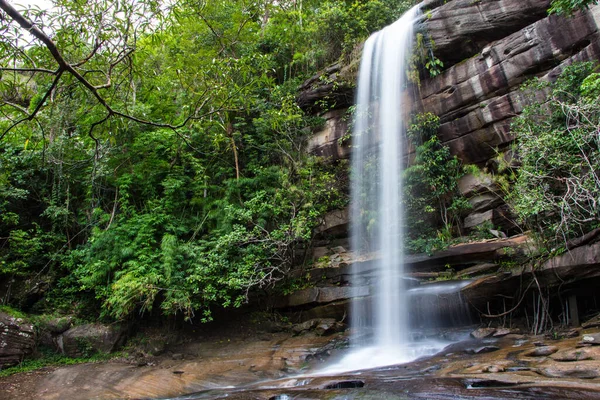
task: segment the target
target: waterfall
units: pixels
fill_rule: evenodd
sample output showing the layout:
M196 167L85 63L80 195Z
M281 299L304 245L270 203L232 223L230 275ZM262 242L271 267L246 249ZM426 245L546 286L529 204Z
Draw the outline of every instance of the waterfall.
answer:
M401 203L402 189L402 158L404 153L405 125L402 116L409 100L402 94L406 84L406 71L413 44L413 25L419 13L419 6L415 6L394 23L371 36L365 43L360 67L353 136L352 187L352 248L355 253L378 252L376 292L372 304L356 301L351 312L354 330L359 332L372 325L374 336L373 345L384 347L406 346L408 339L408 324L406 291L402 280L403 272L403 211Z
M364 368L408 362L424 354L431 354L441 349L442 345L430 342L417 344L411 341L408 314L409 303L403 264L404 220L402 202L402 179L406 121L402 117L408 114L410 98L406 94L408 64L414 40L414 25L420 13L420 4L407 12L397 21L372 35L365 43L360 66L352 142L351 203L351 248L358 258L374 254L376 272L373 281L364 283L371 287L371 296L367 298L354 297L350 317L353 334L351 341L353 350L337 364L328 368L329 372ZM359 276L364 263L354 263L353 276Z

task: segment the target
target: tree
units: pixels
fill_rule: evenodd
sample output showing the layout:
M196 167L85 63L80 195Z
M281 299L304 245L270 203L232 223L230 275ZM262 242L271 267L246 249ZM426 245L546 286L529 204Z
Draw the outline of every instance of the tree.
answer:
M304 75L281 78L277 72L285 69L271 50L263 46L265 38L277 30L262 26L263 2L240 0L229 2L179 2L163 15L156 4L97 1L87 7L78 1L61 1L55 15L26 11L3 19L6 46L1 49L3 107L0 122L4 135L0 143L0 211L0 282L18 278L47 286L46 302L34 306L85 310L85 314L120 319L157 308L167 315L201 316L208 320L211 307L239 305L256 289L269 288L282 279L310 243L313 229L324 212L344 202L334 167L323 165L303 153L306 135L321 119L305 116L294 102L296 88ZM285 3L269 4L271 22L281 13L299 11ZM18 15L27 28L33 19L39 32L29 45ZM315 45L300 42L301 49ZM16 295L9 301L21 301Z

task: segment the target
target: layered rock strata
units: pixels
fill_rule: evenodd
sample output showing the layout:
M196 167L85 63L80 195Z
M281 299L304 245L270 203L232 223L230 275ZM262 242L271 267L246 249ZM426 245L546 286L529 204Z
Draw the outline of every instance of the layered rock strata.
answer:
M596 60L600 58L600 6L594 6L588 12L578 13L569 18L547 15L549 0L530 0L518 2L513 0L483 1L456 0L443 4L435 0L426 5L421 30L435 45L434 55L444 61L446 69L438 76L422 80L419 86L407 89L417 93L412 112L431 112L439 116L441 124L438 134L441 140L463 163L495 168L496 158L504 152L510 153L509 149L515 138L510 128L513 118L521 113L528 104L545 100L547 93L542 90L526 94L518 89L525 80L535 77L553 81L566 66L578 61ZM348 109L354 69L337 65L324 73L325 79L311 79L302 86L298 102L303 108L315 111L309 100L322 104L328 102L330 110L322 114L326 121L321 131L315 133L310 139L309 148L313 153L334 160L350 157L351 146L348 137ZM508 234L517 232L513 219L502 198L504 194L494 188L466 195L474 209L464 222L465 229L469 230L488 223Z
M13 366L21 362L24 357L32 353L35 347L35 334L33 325L20 318L16 318L0 311L0 370L7 367Z

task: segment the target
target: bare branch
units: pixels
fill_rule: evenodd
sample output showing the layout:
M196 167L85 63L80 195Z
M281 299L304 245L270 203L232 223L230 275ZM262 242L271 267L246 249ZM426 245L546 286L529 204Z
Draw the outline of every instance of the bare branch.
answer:
M58 70L53 70L41 68L18 68L0 67L0 71L15 72L20 72L45 73L55 75L58 73Z

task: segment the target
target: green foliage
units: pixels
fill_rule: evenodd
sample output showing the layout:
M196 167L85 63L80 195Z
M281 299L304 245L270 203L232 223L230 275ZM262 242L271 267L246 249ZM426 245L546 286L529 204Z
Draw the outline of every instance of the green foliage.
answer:
M351 1L331 0L322 2L318 1L305 0L301 2L277 2L268 6L269 14L268 23L262 28L263 36L258 45L259 51L273 56L278 66L277 72L279 80L285 80L291 77L306 77L342 57L349 56L361 42L373 32L382 28L398 18L413 5L413 1L399 1L383 0L367 1L361 0Z
M524 89L530 91L543 90L550 95L545 103L536 103L526 108L521 116L514 121L512 128L517 135L516 151L522 163L510 198L511 203L521 220L527 227L536 231L549 247L555 247L561 242L581 235L600 224L600 214L596 204L600 195L600 184L597 167L600 163L597 129L600 113L598 106L597 77L592 63L579 63L566 68L555 83L549 85L529 84Z
M414 48L412 53L407 71L407 77L409 81L420 85L422 74L426 73L429 77L434 77L438 75L442 72L444 65L440 59L436 58L433 52L435 48L435 43L426 33L418 32L415 38Z
M68 365L72 365L85 363L105 361L114 356L110 356L106 354L98 353L94 355L87 357L73 358L62 355L49 352L45 352L38 358L29 359L25 360L16 366L0 370L0 378L10 376L15 374L33 371L51 366Z
M571 16L574 12L587 10L592 5L597 4L597 0L553 0L549 9L549 14L556 14L560 15Z
M14 318L26 318L26 314L20 311L9 306L4 305L0 305L0 312L3 312L9 315Z
M405 203L407 219L407 230L410 241L408 246L411 250L429 253L448 245L452 238L456 227L459 227L461 214L471 206L458 192L457 182L460 177L464 175L464 169L456 156L452 156L447 146L442 145L436 134L439 127L439 118L431 113L417 114L407 132L407 136L415 149L415 158L411 165L405 169L404 176ZM432 230L441 224L442 228L436 232Z
M350 50L362 37L392 21L409 4L388 1L220 2L179 2L167 9L154 2L120 2L96 1L87 8L77 1L61 0L58 9L50 12L46 21L34 9L26 13L42 26L49 20L57 46L68 62L82 62L85 75L112 108L149 124L107 113L107 108L67 73L53 87L54 76L46 72L3 72L0 80L1 106L0 135L25 113L40 109L34 119L14 127L0 141L0 282L5 283L17 279L31 286L45 283L44 301L26 307L37 312L57 311L82 314L85 318L126 319L146 311L209 320L211 307L238 306L255 291L272 287L283 278L293 263L300 261L324 212L345 205L344 182L340 177L344 165L326 165L305 154L306 135L323 120L307 116L295 103L296 90L303 79ZM0 46L0 64L7 66L55 68L55 62L45 47L35 43L18 51L5 43ZM2 27L16 28L15 22L5 18ZM12 292L11 305L20 302ZM45 97L52 86L52 98Z

